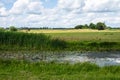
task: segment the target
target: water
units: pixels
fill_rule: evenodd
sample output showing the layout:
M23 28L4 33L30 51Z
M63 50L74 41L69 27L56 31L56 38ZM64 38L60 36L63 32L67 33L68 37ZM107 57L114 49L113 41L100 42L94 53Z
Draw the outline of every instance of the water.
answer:
M49 61L53 61L53 60L57 62L66 62L74 64L74 63L85 62L94 63L100 66L105 66L116 65L120 65L120 52L87 52L83 53L79 52L69 52L69 54L66 54L66 53L62 56L57 55L53 57L50 57L50 56L45 60Z
M20 53L22 52L14 53L0 53L0 59L11 59L26 60L32 62L37 62L44 61L49 62L53 61L62 63L67 62L72 64L84 62L94 63L100 66L105 66L116 65L120 65L120 51L103 52L79 52L71 51L73 52L67 51L63 52L33 52L35 53L31 52L24 52Z

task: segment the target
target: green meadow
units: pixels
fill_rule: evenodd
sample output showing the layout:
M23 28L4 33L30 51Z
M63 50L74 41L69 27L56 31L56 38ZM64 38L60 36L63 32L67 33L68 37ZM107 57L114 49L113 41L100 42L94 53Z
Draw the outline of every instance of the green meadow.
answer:
M0 31L0 53L2 56L2 52L15 52L28 51L32 52L37 51L83 51L120 51L120 39L119 34L120 36L120 31L118 30L106 30L102 31L94 30L32 30L28 31L19 31L15 32L5 31ZM119 77L120 71L120 66L108 66L100 67L94 64L88 63L89 62L72 64L66 62L62 63L58 63L54 61L50 62L42 62L44 61L36 62L32 62L21 60L1 59L0 60L0 80L120 80L120 75Z
M94 41L105 42L103 41L112 42L120 42L120 32L78 32L72 33L73 32L69 33L48 33L46 34L52 36L52 38L57 38L67 41Z
M20 32L35 33L43 33L47 35L49 35L53 38L56 38L68 41L100 41L115 42L120 42L120 36L119 38L120 32L120 30L118 29L112 29L108 30L110 29L104 30L99 30L85 29L70 29L56 30L49 29L45 30L32 30L28 31L22 30Z
M98 67L98 66L94 64L84 63L71 64L67 63L60 63L50 62L48 63L44 62L32 63L24 61L7 60L0 60L0 80L120 80L120 75L119 77L120 71L120 66L114 66Z
M48 51L82 51L116 51L120 50L120 39L119 34L120 36L120 31L118 30L107 30L103 31L95 30L76 30L72 29L74 30L32 30L27 32L25 31L12 32L8 31L0 32L0 50L14 50L31 50Z

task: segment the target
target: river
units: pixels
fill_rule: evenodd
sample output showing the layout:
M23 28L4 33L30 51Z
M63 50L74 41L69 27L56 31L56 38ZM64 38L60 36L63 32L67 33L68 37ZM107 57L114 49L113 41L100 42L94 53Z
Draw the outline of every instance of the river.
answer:
M107 52L109 51L99 52L82 52L72 51L56 52L31 52L28 51L24 52L11 52L13 53L9 52L0 52L0 59L13 59L22 60L26 60L32 62L38 62L42 61L49 62L53 61L62 63L67 62L71 64L79 63L83 62L87 62L96 64L102 67L103 66L119 65L120 65L120 51L111 51Z

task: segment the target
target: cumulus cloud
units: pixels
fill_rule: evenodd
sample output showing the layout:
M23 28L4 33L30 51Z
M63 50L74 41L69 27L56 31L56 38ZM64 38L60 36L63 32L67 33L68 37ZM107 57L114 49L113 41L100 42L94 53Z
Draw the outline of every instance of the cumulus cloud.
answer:
M85 5L83 9L84 11L97 12L109 12L120 11L120 0L86 0L85 3Z
M51 8L45 8L43 4L42 0L16 0L11 8L7 10L4 4L0 3L0 16L5 16L1 18L0 19L3 21L0 21L1 24L5 26L14 25L19 27L24 26L38 27L42 26L55 27L73 27L78 24L87 24L91 22L93 22L95 23L100 21L105 22L109 25L120 25L119 20L120 22L120 0L58 0L58 1L55 7ZM52 4L52 0L45 0L51 2ZM3 23L4 21L4 25Z
M41 10L43 9L42 3L37 1L35 2L30 2L28 6L28 12L31 14L41 14Z
M17 0L14 4L12 8L9 12L14 15L20 15L25 12L26 9L29 3L29 0Z
M82 12L82 7L85 5L83 0L59 0L58 2L58 6L57 7L62 10L66 12Z
M4 17L8 15L5 7L4 8L4 4L0 2L0 17Z
M9 15L8 14L6 10L7 9L3 7L1 8L0 9L0 15L1 17L5 17Z

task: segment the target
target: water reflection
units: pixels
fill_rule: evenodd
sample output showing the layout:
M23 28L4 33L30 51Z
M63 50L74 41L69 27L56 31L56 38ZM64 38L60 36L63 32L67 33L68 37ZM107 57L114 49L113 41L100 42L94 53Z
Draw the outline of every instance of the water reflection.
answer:
M72 53L74 52L68 52L71 54L65 54L65 55L61 57L59 55L53 56L55 57L50 57L50 56L46 59L49 61L54 61L52 60L59 62L68 62L73 64L76 63L83 62L87 62L94 63L100 66L105 66L116 65L120 65L120 52L92 52L82 53L78 52L74 53L76 52Z
M70 52L72 51L58 52L32 52L26 51L28 52L21 52L15 53L17 52L13 53L5 52L0 54L0 59L13 59L22 60L26 60L32 62L36 62L45 61L49 62L54 61L62 63L64 62L68 62L72 64L82 62L87 62L94 63L100 66L105 66L116 65L120 65L120 51L103 52L78 52L74 51Z

